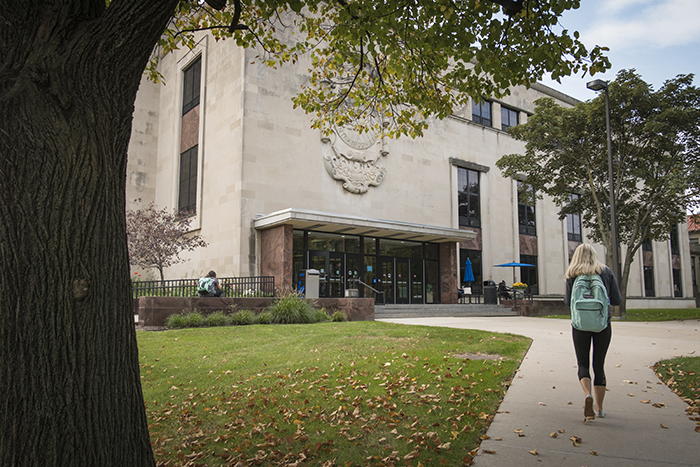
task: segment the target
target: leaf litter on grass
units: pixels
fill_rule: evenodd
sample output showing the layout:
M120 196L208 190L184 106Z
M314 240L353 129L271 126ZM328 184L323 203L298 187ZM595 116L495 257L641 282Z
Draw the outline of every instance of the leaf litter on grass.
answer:
M459 465L466 462L465 452L474 451L493 417L529 341L523 338L515 355L494 360L473 360L453 357L481 346L487 352L489 339L447 338L439 331L431 328L432 337L377 340L369 338L356 348L345 345L340 353L324 348L319 352L296 352L313 356L293 367L271 363L237 369L232 355L226 355L227 364L212 348L206 350L212 363L203 364L201 356L193 355L181 365L187 367L187 375L170 375L176 365L159 352L159 362L153 363L153 354L142 359L142 373L153 447L159 466L192 465L315 465ZM189 344L183 335L178 335L180 346ZM168 366L167 371L157 370L159 366ZM279 348L280 355L285 355L285 348ZM246 360L256 360L251 354Z

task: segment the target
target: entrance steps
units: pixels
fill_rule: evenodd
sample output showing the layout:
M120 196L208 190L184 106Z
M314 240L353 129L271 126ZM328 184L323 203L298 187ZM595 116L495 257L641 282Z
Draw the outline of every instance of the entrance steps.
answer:
M375 319L392 319L426 317L477 317L500 316L518 316L518 313L509 308L505 308L499 305L475 304L389 304L387 305L375 305Z

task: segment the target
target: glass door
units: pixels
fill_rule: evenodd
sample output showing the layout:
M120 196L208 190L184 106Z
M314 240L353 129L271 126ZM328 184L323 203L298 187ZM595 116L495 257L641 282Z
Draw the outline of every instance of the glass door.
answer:
M379 266L380 268L380 272L378 282L380 286L378 290L384 291L385 303L390 304L395 303L394 298L394 283L395 279L394 274L394 262L393 258L381 258Z
M423 296L423 261L419 260L411 260L411 268L412 272L411 277L411 303L417 303L421 304L424 303Z
M317 269L319 272L319 297L343 297L345 288L344 271L344 253L322 251L309 251L309 264L310 269Z
M325 251L309 251L309 268L319 270L319 298L324 297L328 297L329 289L328 285L329 257L329 252Z
M344 297L345 284L343 266L343 253L331 252L329 254L328 283L328 297Z
M345 287L352 289L362 289L363 287L355 280L361 278L361 266L360 259L359 255L351 254L345 254L345 265L346 269L345 278Z
M409 275L409 260L404 258L395 258L396 268L395 276L396 298L396 303L404 304L409 303L410 273Z

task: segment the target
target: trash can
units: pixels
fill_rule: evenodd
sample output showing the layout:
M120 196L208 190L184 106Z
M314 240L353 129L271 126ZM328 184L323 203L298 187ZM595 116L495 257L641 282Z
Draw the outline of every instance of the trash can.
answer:
M483 289L484 304L497 304L497 290L495 282L492 280L488 280L483 283L484 284Z
M300 271L299 276L299 291L307 298L319 298L319 271L315 269L309 269Z

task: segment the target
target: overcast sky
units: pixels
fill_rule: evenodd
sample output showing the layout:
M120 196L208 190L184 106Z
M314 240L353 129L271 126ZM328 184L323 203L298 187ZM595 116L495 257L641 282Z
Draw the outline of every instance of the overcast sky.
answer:
M638 74L657 91L665 81L679 74L695 73L694 85L700 86L700 0L581 0L581 8L564 13L560 21L561 26L571 31L578 30L581 34L581 40L589 49L596 45L606 46L610 48L608 55L612 65L611 70L604 74L563 78L561 84L545 78L542 83L581 100L587 100L595 97L595 93L586 88L586 82L595 79L613 80L619 70L635 68Z

